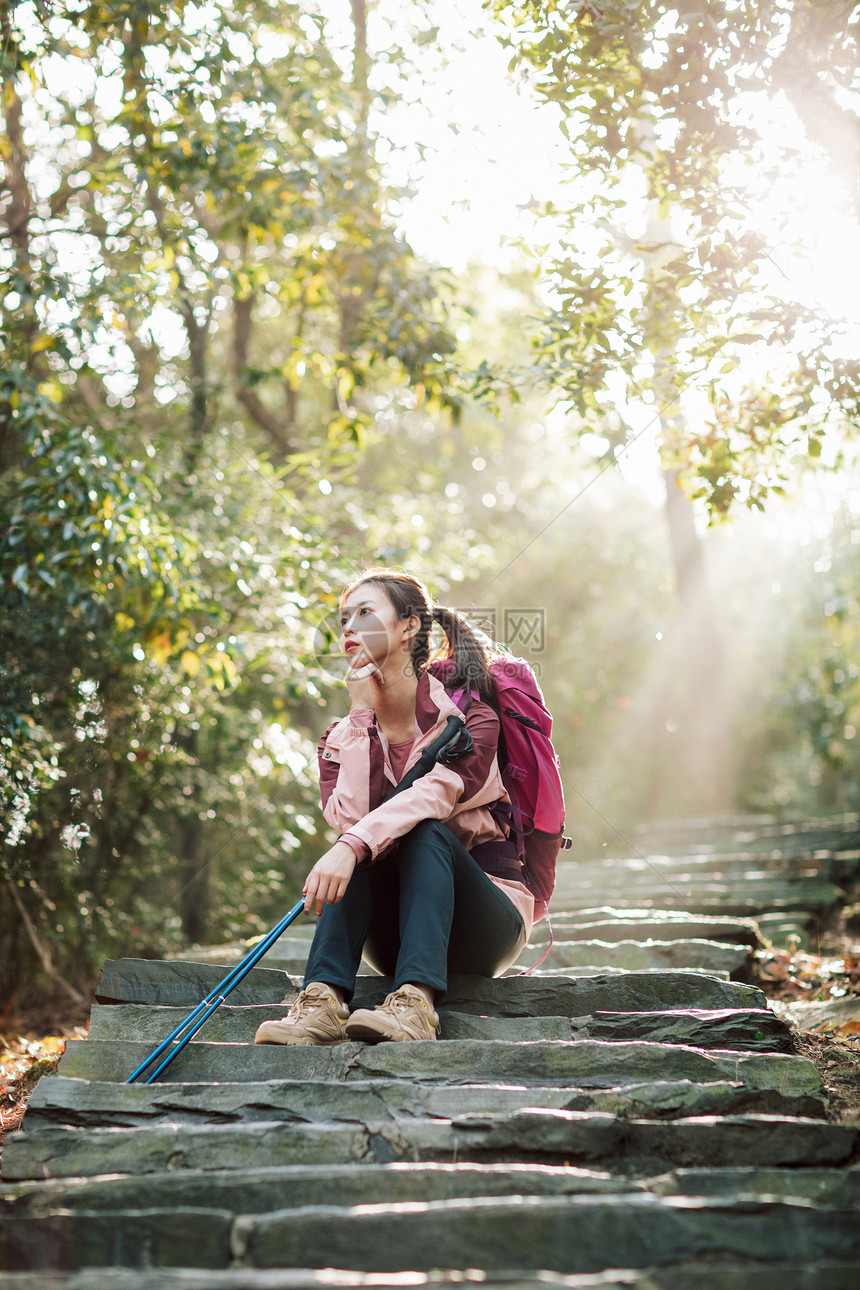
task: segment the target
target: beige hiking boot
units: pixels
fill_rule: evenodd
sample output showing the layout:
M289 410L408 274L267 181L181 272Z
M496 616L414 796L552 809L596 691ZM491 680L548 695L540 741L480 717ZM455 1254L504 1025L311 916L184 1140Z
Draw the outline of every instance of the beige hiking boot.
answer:
M439 1026L439 1016L429 1005L422 991L414 986L406 984L387 996L383 1004L374 1009L359 1009L352 1014L346 1026L347 1037L352 1040L364 1040L369 1042L418 1040L423 1039L436 1040Z
M281 1019L262 1022L255 1035L255 1044L276 1044L296 1046L331 1046L348 1042L345 1030L349 1015L346 1006L339 1003L326 985L319 983L312 983L301 991L291 1007L287 1016Z

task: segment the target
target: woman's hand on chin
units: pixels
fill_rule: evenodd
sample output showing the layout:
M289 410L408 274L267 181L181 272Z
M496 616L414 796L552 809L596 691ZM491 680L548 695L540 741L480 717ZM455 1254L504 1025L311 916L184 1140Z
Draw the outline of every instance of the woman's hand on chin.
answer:
M305 912L309 913L314 906L317 916L321 915L324 904L338 903L342 899L357 862L356 854L347 842L339 841L322 856L312 868L303 888L303 894L305 898Z
M368 708L375 710L378 698L384 685L384 676L376 664L359 655L351 665L345 679L351 700L351 708L356 709Z

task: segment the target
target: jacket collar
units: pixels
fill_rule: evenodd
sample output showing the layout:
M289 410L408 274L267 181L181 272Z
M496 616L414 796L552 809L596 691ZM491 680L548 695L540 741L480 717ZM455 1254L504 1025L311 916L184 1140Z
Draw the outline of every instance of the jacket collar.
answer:
M438 678L425 671L419 679L416 694L416 722L421 735L425 735L438 725L442 716L446 717L452 714L460 715L459 710Z

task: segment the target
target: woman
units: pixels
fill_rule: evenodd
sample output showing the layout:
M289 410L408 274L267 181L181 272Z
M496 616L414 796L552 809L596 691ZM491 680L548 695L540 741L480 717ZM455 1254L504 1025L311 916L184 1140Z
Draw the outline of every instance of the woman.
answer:
M491 808L507 801L497 761L499 718L487 700L494 694L488 655L468 623L454 611L434 605L424 585L415 577L389 568L371 569L345 590L341 599L341 642L347 661L351 713L328 729L318 749L323 815L342 835L311 869L303 889L306 912L315 907L318 919L301 993L285 1018L261 1024L254 1042L296 1045L331 1045L358 1038L370 1042L437 1038L436 995L446 989L448 971L497 976L516 959L530 936L535 902L522 881L515 846ZM393 798L385 797L454 715L463 715L449 693L470 690L472 698L464 717L473 747L450 765L441 763ZM394 979L394 989L379 1008L348 1012L362 951L373 967ZM445 686L432 669L430 637L434 622L442 628L448 643L435 657L448 659Z

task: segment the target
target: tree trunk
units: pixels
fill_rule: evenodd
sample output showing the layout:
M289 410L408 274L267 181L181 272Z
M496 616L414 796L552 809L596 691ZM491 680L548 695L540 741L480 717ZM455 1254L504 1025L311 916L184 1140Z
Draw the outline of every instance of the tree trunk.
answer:
M177 731L176 745L188 754L191 791L185 799L185 812L178 820L178 854L181 885L180 896L180 911L183 933L190 942L199 942L204 938L208 900L208 870L200 862L202 824L199 817L200 792L196 777L198 766L198 732L191 728ZM202 324L195 317L193 303L189 297L181 297L180 304L189 344L191 397L188 436L184 453L185 477L186 486L194 475L206 432L209 428L207 354L209 313Z
M195 317L193 304L190 299L182 299L180 305L189 345L191 400L187 442L184 455L186 477L193 475L209 425L208 416L208 386L206 361L207 357L206 351L208 336L208 316L204 323L199 323Z
M791 14L791 25L783 50L775 60L771 76L773 87L783 92L798 116L808 139L829 157L835 173L847 184L856 214L860 217L860 118L850 102L839 98L840 76L834 74L833 57L848 59L851 13L856 7L852 0L807 0L804 4L796 3Z
M365 184L372 165L369 131L369 116L372 99L369 83L371 65L367 43L367 0L351 0L353 31L353 66L352 85L357 104L357 115L354 138L350 148L350 162L357 179ZM344 262L338 304L340 317L339 340L340 353L345 357L349 355L368 297L376 285L367 279L367 258L362 252L354 251ZM333 409L342 411L336 390L333 396Z
M26 150L23 135L23 103L17 91L14 73L4 82L4 121L7 144L3 152L5 174L1 191L5 189L5 230L14 255L15 271L20 283L19 290L25 297L31 282L30 237L30 221L33 205L26 172ZM23 442L11 403L0 399L0 472L18 459ZM22 339L26 352L23 358L25 369L33 367L31 346L36 336L37 322L31 301L25 300L21 319L16 325L16 333ZM7 66L14 66L17 61L17 49L9 19L8 4L0 4L0 35Z
M205 938L209 897L208 866L202 865L201 848L203 829L200 814L200 789L195 781L198 764L198 732L190 729L177 735L176 743L188 756L190 761L189 772L192 776L192 792L186 797L187 809L178 822L177 854L181 884L180 897L180 914L183 933L190 943L199 943Z
M665 464L663 474L666 491L665 511L678 600L677 626L664 647L664 683L658 688L663 710L659 723L675 753L668 758L675 784L661 782L657 796L659 813L677 814L681 803L695 813L713 813L732 809L734 798L731 767L731 744L722 647L707 573L703 545L695 527L693 507L679 486L676 468ZM644 315L645 328L654 361L654 391L659 411L660 447L664 462L672 463L678 447L690 439L672 361L676 322L684 313L676 296L666 291L663 265L674 253L672 219L652 206L646 236L650 249L642 255L650 280ZM643 135L641 143L645 151L657 145Z
M687 779L694 811L707 813L730 810L734 803L729 713L725 682L724 653L706 569L703 545L695 527L693 507L678 485L676 470L664 470L667 520L679 605L677 656L683 667L672 694L680 701L676 711L679 762Z
M367 9L366 0L351 0L352 19L354 31L353 60L353 87L359 97L358 133L362 146L366 149L368 137L368 120L370 105L369 77L370 65L367 44Z

